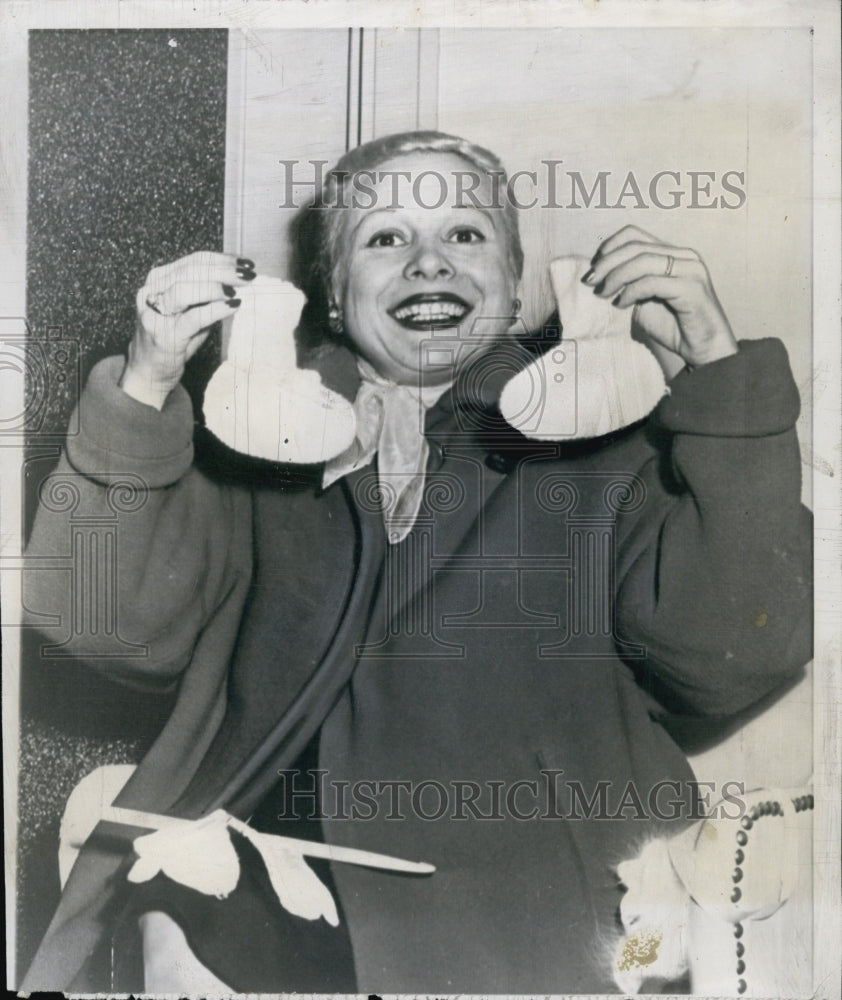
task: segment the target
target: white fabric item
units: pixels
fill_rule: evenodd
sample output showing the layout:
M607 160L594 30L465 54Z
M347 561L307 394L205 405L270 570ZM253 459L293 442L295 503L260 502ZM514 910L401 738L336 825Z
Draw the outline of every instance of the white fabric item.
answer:
M689 968L693 994L706 996L737 995L734 924L741 922L745 964L746 996L800 996L809 993L811 954L810 926L812 814L809 810L795 811L793 800L811 793L811 787L759 790L739 796L746 813L763 802L780 802L784 815L761 816L748 830L739 865L735 859L742 816L734 799L719 802L708 817L673 838L658 838L647 843L636 857L620 864L616 873L627 889L619 909L625 934L615 950L613 979L624 993L636 994L646 979L676 979Z
M538 440L555 440L592 438L623 428L647 416L667 390L662 369L651 350L631 337L632 309L620 309L594 294L593 288L581 282L590 262L584 257L563 257L550 262L550 275L563 329L562 343L548 351L508 382L501 395L500 410L507 422L530 438Z
M228 357L214 374L205 392L204 411L208 428L230 448L267 460L307 464L329 461L341 455L348 470L370 461L370 427L355 440L355 419L361 416L373 427L378 419L372 398L378 381L372 380L356 406L324 386L316 372L296 367L294 332L306 298L300 290L280 279L262 275L237 291L243 302L233 317ZM663 373L651 350L630 338L631 310L620 310L595 295L581 280L589 262L583 257L563 257L550 262L550 275L564 331L564 342L532 363L509 382L501 396L501 412L510 425L537 440L595 437L626 426L648 415L666 390ZM381 415L387 436L374 447L411 447L411 456L396 463L394 471L412 477L418 454L409 436L412 390L391 388L388 419ZM405 499L384 489L384 499L393 502L392 521L410 520L420 486L404 487ZM402 522L397 531L403 538L408 530Z
M60 880L63 890L81 848L99 822L105 807L111 805L135 770L135 764L101 766L82 778L76 785L68 798L60 824L58 859Z
M734 867L735 836L740 827L740 817L735 816L736 806L732 803L720 804L719 815L696 824L695 837L689 833L674 839L670 845L670 856L673 867L697 904L713 916L733 923L747 918L762 920L774 913L790 896L797 877L798 838L797 830L811 823L810 812L795 813L791 800L810 792L811 788L789 789L766 789L749 792L741 797L748 811L762 802L778 801L784 811L784 816L762 817L754 823L748 835L749 844L744 848L747 860L739 886L740 898L736 903L730 898L734 888L730 877Z
M378 498L389 542L398 544L411 531L422 502L428 448L424 435L424 414L446 389L402 386L383 378L361 358L359 364L362 382L354 404L323 386L317 372L297 368L294 333L306 298L289 282L261 275L238 291L243 300L233 320L228 357L214 375L205 393L204 408L208 428L232 449L269 460L307 464L325 463L323 487L378 458ZM540 440L596 437L638 421L652 410L666 390L663 372L653 353L630 337L631 313L598 298L580 279L589 264L585 258L571 257L551 261L550 272L564 330L564 342L529 365L505 386L500 403L503 418L528 437Z
M323 916L333 927L339 924L338 912L331 893L306 862L302 853L290 848L288 839L260 833L235 820L223 810L218 810L208 816L191 823L188 831L181 825L161 829L136 839L133 846L139 858L128 874L128 880L137 883L151 880L160 870L172 880L202 893L224 899L237 887L240 873L239 859L230 837L229 827L233 826L253 844L262 857L279 902L290 913L312 921Z
M688 969L687 942L690 896L673 869L670 861L669 842L664 838L657 838L648 842L636 858L622 863L617 867L617 875L627 888L619 910L626 934L615 957L613 978L623 992L632 995L638 993L645 979L657 978L676 980Z
M129 882L140 883L150 880L161 872L174 881L207 895L222 899L227 897L236 887L240 875L239 861L228 831L228 814L221 810L217 811L193 823L188 835L181 826L166 827L137 838L133 843L133 850L139 857L127 875Z
M174 881L207 895L225 898L236 888L240 873L240 862L230 836L230 826L249 839L262 856L272 885L282 906L289 912L309 920L323 917L333 926L339 926L338 911L331 893L309 866L301 852L294 849L289 839L255 831L223 810L219 810L196 821L175 820L171 826L165 826L135 839L133 846L137 859L128 874L128 880L135 883L146 882L162 872ZM135 765L106 765L93 771L79 782L69 797L61 823L59 858L63 887L80 849L135 769Z
M212 377L206 389L203 406L207 426L227 447L266 460L315 465L344 451L353 440L355 428L353 407L345 398L324 386L317 372L297 367L294 333L307 298L291 283L261 274L248 285L236 289L242 301L233 317L227 358Z
M259 851L266 866L272 886L279 900L287 911L311 921L323 917L333 927L339 926L339 916L332 894L310 868L302 854L290 849L284 840L269 834L262 834L249 828L237 825L239 829Z
M400 385L383 378L365 360L361 359L358 364L362 380L354 405L356 420L356 437L347 450L326 464L323 477L324 489L350 472L370 463L376 453L378 458L378 498L388 541L393 544L400 542L411 531L421 506L429 449L424 435L425 413L447 391L448 385L429 387Z

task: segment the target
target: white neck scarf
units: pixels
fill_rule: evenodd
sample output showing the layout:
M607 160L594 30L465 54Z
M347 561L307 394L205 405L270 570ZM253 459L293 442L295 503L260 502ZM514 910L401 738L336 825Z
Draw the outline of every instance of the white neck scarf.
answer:
M322 483L324 489L352 471L367 466L377 454L379 488L378 497L388 541L396 545L409 534L417 518L423 495L424 481L429 450L424 433L425 415L450 386L417 387L399 384L383 378L365 360L359 359L358 365L362 381L354 403L357 427L355 440L344 452L326 463Z

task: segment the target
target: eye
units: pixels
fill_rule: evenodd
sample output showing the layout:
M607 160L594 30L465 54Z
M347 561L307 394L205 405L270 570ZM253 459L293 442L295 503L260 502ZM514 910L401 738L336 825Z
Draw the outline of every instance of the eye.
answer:
M468 226L461 226L448 235L448 241L465 244L477 243L484 242L486 238L484 234L474 227Z
M366 245L367 247L380 248L384 248L395 247L405 245L406 240L400 232L393 230L387 230L375 233L369 240Z

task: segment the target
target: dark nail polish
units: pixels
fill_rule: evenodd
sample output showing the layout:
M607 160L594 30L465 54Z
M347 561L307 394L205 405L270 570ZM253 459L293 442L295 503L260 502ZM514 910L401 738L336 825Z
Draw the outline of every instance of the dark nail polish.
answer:
M238 276L243 280L247 281L251 281L256 277L256 273L252 270L243 268L238 268L237 271Z
M603 294L605 288L605 284L604 280L597 284L594 288L594 292L599 295Z
M585 273L581 279L583 283L588 284L593 284L594 278L594 272L592 268Z
M229 307L234 308L238 307L241 303L241 298L231 298L226 300L226 303Z
M254 269L255 265L253 261L249 259L245 258L237 258L237 266L248 269Z
M235 295L235 290L233 286L223 284L222 289L223 293L226 298L233 298Z
M612 301L612 305L617 306L619 305L621 297L621 293L618 293L614 298Z

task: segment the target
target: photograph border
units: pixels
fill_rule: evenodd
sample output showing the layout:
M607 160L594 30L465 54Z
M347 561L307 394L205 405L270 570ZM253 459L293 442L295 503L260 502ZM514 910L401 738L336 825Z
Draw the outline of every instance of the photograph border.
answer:
M814 453L830 460L834 475L812 474L815 548L815 656L813 733L816 804L814 819L814 996L832 998L842 995L839 942L842 937L840 901L840 712L842 705L842 673L840 669L840 621L842 617L840 499L842 475L840 332L842 325L839 288L842 239L840 232L840 10L835 0L781 0L764 4L742 0L587 0L581 3L462 0L424 3L368 0L309 0L160 3L129 0L118 3L6 0L0 12L0 90L5 96L0 145L0 222L5 272L0 282L0 315L8 330L24 328L26 247L26 32L38 28L240 28L247 29L338 27L637 27L810 27L813 31L813 373L827 388L816 397L812 428ZM20 487L24 442L10 435L0 440L0 591L2 597L5 866L8 984L14 989L17 790L20 592L22 503ZM10 412L24 412L23 380L3 383Z

